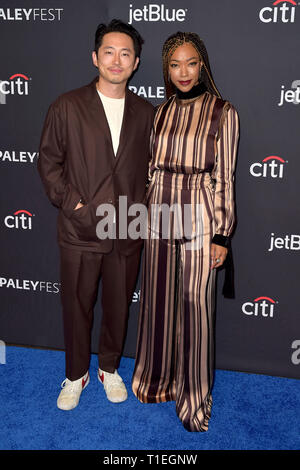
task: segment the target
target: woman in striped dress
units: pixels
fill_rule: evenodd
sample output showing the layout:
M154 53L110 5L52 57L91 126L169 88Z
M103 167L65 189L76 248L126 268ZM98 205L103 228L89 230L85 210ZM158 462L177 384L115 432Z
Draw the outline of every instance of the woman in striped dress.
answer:
M234 225L234 196L233 185L238 136L238 115L233 106L227 101L222 100L212 78L206 47L196 34L179 32L168 38L163 47L163 69L168 100L157 109L152 136L152 158L149 170L150 182L147 193L148 215L148 235L144 247L140 313L135 366L132 381L132 389L137 398L144 403L175 401L177 414L187 431L207 431L211 411L214 368L214 304L216 268L220 267L226 258L228 242ZM169 208L167 232L165 222L167 211L161 209Z

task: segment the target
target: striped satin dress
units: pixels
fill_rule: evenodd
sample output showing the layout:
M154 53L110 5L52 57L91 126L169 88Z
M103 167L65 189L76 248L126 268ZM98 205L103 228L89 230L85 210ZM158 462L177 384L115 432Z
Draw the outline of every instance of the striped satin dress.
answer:
M198 97L188 100L179 100L175 94L157 109L152 136L152 158L149 169L150 181L147 194L148 216L148 235L144 247L141 289L141 300L135 365L132 381L132 391L141 402L152 403L175 401L177 414L187 431L206 431L211 413L214 370L214 315L215 271L211 269L210 251L213 234L230 236L234 222L234 198L233 185L238 136L238 114L231 104L205 91ZM189 207L192 230L186 235L185 230L174 231L174 226L185 219L182 215L175 220L174 212L170 210L169 225L170 230L166 233L162 228L162 218L152 217L152 208L152 207ZM195 230L198 225L201 229Z

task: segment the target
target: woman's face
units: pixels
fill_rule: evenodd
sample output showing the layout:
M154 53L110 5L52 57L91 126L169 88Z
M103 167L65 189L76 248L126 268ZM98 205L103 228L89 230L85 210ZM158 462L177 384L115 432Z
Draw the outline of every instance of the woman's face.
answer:
M193 86L197 84L199 78L201 63L198 52L193 46L192 44L187 42L177 48L172 55L170 59L169 66L169 72L170 78L173 84L180 90L184 92L187 92L191 90Z

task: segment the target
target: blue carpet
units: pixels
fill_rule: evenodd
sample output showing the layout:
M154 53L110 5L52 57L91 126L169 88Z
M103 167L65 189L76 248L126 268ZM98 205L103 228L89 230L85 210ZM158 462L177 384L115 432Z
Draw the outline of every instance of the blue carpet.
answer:
M60 388L60 384L64 379L64 353L59 351L50 351L8 346L6 350L6 364L0 364L0 450L193 450L294 450L300 448L300 397L298 380L220 370L216 370L215 383L213 394L213 407L209 430L205 433L190 433L184 429L176 415L174 403L154 404L140 404L131 391L130 384L134 363L133 359L123 357L119 371L129 391L129 398L125 403L113 404L107 401L104 390L97 380L97 357L92 355L90 371L91 379L89 386L84 390L78 407L67 413L56 408L56 401Z

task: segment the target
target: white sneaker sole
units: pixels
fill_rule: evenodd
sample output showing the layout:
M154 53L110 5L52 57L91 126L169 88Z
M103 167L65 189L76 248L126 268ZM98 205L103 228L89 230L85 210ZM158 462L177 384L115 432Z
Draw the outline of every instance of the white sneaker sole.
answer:
M62 410L65 411L69 411L77 407L79 403L81 394L83 390L87 387L90 381L90 376L88 376L88 378L84 386L81 391L77 401L77 403L76 403L70 407L70 405L67 405L59 404L59 398L58 396L57 403L57 407Z
M97 377L99 381L102 385L106 394L108 400L113 403L119 403L123 402L127 400L128 396L126 388L125 388L126 392L126 395L124 395L124 398L113 398L109 397L104 387L104 385L99 376L99 373L97 373ZM125 387L125 385L123 386Z

